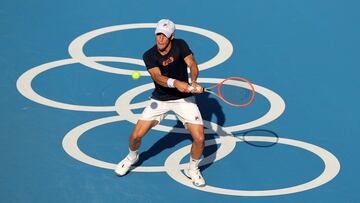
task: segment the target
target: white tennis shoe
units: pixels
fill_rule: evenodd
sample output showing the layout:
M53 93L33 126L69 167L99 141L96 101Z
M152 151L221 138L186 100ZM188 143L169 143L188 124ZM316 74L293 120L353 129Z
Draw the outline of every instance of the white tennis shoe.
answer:
M200 170L198 169L200 168L197 168L193 169L185 169L184 172L185 175L192 180L193 185L199 187L204 187L205 185L205 181L201 174Z
M115 169L115 171L116 175L121 176L125 175L130 169L132 165L134 165L139 159L139 155L137 155L135 159L132 159L128 156L126 156L123 160L118 163Z

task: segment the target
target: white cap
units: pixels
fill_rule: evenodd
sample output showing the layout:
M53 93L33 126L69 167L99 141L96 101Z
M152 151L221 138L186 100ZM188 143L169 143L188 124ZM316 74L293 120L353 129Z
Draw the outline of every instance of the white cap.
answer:
M174 33L175 29L175 25L171 20L167 19L161 19L157 24L155 32L155 34L161 33L165 35L168 38L170 38L173 33Z

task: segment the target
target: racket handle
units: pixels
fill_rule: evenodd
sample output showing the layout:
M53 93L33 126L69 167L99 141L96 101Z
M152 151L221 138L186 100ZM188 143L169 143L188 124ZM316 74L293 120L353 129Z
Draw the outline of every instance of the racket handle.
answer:
M193 86L189 86L188 89L190 91L194 90L195 88ZM199 91L201 90L201 87L197 86L199 87L196 87L196 90Z

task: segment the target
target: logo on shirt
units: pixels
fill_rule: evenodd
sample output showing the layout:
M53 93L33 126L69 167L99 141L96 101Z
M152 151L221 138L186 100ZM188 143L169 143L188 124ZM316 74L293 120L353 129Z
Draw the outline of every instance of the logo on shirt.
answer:
M174 58L172 56L167 59L163 60L162 64L164 67L167 66L173 62L174 62Z

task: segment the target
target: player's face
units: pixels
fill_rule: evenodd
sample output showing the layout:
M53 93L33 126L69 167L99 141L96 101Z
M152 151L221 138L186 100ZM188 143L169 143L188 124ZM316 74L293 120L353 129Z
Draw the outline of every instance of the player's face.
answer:
M157 34L156 35L156 42L158 50L162 51L163 50L165 49L170 41L171 40L164 35L165 34L159 33Z

